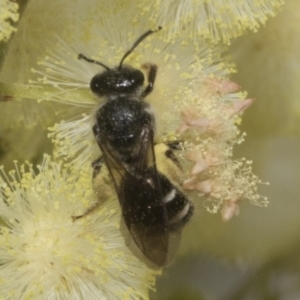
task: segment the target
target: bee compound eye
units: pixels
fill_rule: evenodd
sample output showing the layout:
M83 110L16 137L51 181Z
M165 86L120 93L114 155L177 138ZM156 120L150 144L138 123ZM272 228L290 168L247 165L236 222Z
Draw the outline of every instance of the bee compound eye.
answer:
M98 124L95 124L92 129L93 129L93 132L96 137L100 132L100 128L99 128Z
M137 85L142 85L144 81L144 77L143 73L139 70L134 70L132 73L131 82L136 84Z
M90 87L93 93L94 93L99 96L103 96L109 94L115 90L116 83L116 79L115 74L111 71L104 71L106 72L95 75L92 79L90 83Z
M95 75L92 79L90 83L90 87L93 93L94 92L96 94L101 95L102 93L101 82L102 84L102 79L99 75Z

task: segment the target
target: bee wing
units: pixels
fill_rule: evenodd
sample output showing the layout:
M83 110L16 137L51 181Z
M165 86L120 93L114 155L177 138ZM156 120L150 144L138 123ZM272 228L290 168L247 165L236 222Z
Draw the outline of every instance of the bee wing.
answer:
M193 212L193 205L180 190L171 183L169 179L152 167L145 170L142 178L131 176L126 176L120 191L124 194L122 197L128 200L123 204L123 212L124 220L135 242L140 249L149 260L158 267L162 267L168 265L173 259L179 246L183 227L187 223L191 217Z
M144 173L143 177L139 178L130 174L123 182L120 190L121 194L121 198L125 199L122 206L124 220L129 231L136 244L148 260L158 267L162 267L166 265L169 251L169 233L167 213L162 201L162 194L157 176L159 176L154 168L149 168Z
M117 151L108 147L104 137L99 144L107 166L112 177L122 210L125 223L133 239L138 247L150 262L161 268L166 264L169 244L168 216L162 201L162 194L159 175L156 168L153 137L154 136L153 129L149 127L144 127L141 131L139 142L132 150L135 157L134 163L130 164L123 163L120 159Z
M153 143L154 133L152 127L144 126L141 131L139 138L139 143L130 149L130 154L132 158L127 160L129 162L124 162L119 153L118 148L117 150L113 147L110 146L110 144L105 136L101 136L100 142L98 144L101 150L105 162L113 181L115 189L120 201L122 206L122 202L120 196L120 184L126 177L131 175L135 176L142 177L145 171L148 167L152 167L156 169L155 157ZM155 183L159 183L157 178Z

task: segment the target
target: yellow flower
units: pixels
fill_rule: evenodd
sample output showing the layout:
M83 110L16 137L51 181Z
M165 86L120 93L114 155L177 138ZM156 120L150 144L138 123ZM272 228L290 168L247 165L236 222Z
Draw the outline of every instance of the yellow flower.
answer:
M7 41L10 36L16 29L11 25L11 22L17 22L19 18L18 9L18 4L15 3L9 0L0 0L0 41Z
M167 28L169 38L176 36L182 36L193 39L202 38L207 38L215 42L222 40L226 43L230 43L230 39L240 35L248 29L255 31L263 24L264 24L269 16L274 16L275 14L283 4L283 0L190 0L156 0L154 3L149 1L138 1L140 11L137 15L136 22L141 18L150 18L153 23Z
M72 216L82 213L90 203L97 201L91 186L91 173L87 167L76 173L64 168L61 164L52 162L46 157L37 172L31 165L21 167L6 175L2 168L3 178L1 182L0 207L0 213L3 220L0 229L0 299L7 299L148 299L148 290L153 287L155 272L149 269L128 250L119 229L120 217L119 204L115 198L107 201L94 213L80 220L72 222Z

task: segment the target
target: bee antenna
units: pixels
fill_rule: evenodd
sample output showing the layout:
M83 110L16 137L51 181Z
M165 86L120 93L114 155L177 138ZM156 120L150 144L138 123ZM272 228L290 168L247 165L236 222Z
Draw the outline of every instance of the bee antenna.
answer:
M78 53L78 58L79 60L82 59L90 63L98 64L99 65L103 67L108 71L111 69L102 63L98 61L88 58L84 55L80 53L79 55Z
M161 30L163 28L160 26L155 30L149 30L143 34L135 41L133 45L124 55L120 62L118 70L121 70L122 65L127 56L131 54L136 47L147 37L152 34Z

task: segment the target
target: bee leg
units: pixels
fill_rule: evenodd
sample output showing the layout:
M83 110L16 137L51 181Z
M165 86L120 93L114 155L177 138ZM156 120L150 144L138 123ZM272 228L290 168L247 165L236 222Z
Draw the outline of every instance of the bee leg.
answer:
M174 164L177 165L178 168L181 169L182 169L181 165L178 159L174 153L171 149L167 149L169 150L165 151L165 156L170 159L171 159Z
M156 79L157 67L156 65L152 64L144 64L143 66L144 68L148 68L150 69L148 75L148 85L141 95L143 99L145 97L153 91L155 79Z
M103 156L100 156L99 158L93 161L91 165L94 170L93 174L93 178L94 178L98 175L101 170L102 166L104 162ZM86 210L84 214L77 216L72 216L72 218L73 222L91 213L98 208L101 204L101 202L96 202L96 203Z
M181 149L181 145L182 141L178 140L174 140L176 141L172 141L166 142L166 144L169 148L173 150L177 150Z
M181 165L178 159L174 153L174 151L182 149L181 148L181 141L177 140L178 141L171 141L166 143L166 144L169 148L169 149L165 151L165 156L173 161L174 165L175 164L181 171L182 169Z
M100 173L102 166L104 162L103 156L100 156L100 157L93 161L91 165L94 170L93 174L93 178L94 178Z
M100 131L99 125L97 124L96 124L92 127L93 133L94 135L99 146Z
M98 201L89 208L81 215L76 216L72 216L72 218L73 222L79 219L88 215L97 209L102 203Z

